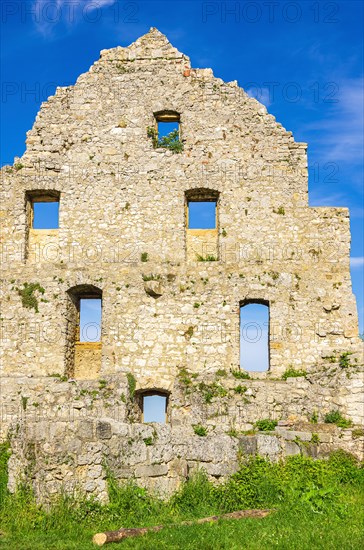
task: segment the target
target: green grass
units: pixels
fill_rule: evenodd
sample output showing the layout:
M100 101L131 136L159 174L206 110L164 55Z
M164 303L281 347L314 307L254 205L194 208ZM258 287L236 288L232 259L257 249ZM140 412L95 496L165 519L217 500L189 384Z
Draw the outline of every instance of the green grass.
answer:
M275 420L267 419L261 419L263 420L259 420L255 423L255 427L260 431L273 431L278 424L279 423Z
M339 410L333 410L326 414L324 418L324 422L327 423L335 424L339 427L344 428L348 428L352 426L352 421L343 417Z
M305 377L307 374L308 373L304 370L297 370L292 367L286 369L285 373L282 375L282 379L287 380L287 378L294 377Z
M201 437L203 437L207 436L208 431L207 428L206 428L199 424L195 424L197 425L193 425L193 429L195 434Z
M22 289L16 288L18 293L21 298L23 307L31 309L32 307L37 314L39 312L38 305L38 300L36 295L34 294L36 291L43 295L45 293L45 289L38 283L29 283L25 282Z
M15 495L9 495L5 488L6 481L5 468L7 453L5 446L0 456L0 497L0 511L1 523L0 548L15 550L83 550L95 548L90 540L96 532L124 527L166 524L166 528L158 533L151 533L143 537L126 540L119 547L148 550L155 549L213 550L217 549L236 550L244 548L255 550L278 548L283 550L301 549L361 549L364 543L364 471L351 456L341 452L334 453L327 461L298 456L291 457L284 463L272 464L258 457L241 464L240 470L224 483L217 486L209 483L202 471L191 479L167 502L162 502L131 482L121 487L111 476L109 480L110 503L103 506L93 501L80 500L77 506L72 498L60 497L48 511L36 505L30 491L21 487ZM228 512L239 508L276 508L276 513L262 519L248 519L190 526L175 526L177 522Z
M231 369L231 374L237 379L250 379L250 376L248 372L243 371L239 369L237 370Z
M209 255L203 256L199 254L196 254L197 261L202 262L206 262L217 261L217 260L216 256L212 255Z

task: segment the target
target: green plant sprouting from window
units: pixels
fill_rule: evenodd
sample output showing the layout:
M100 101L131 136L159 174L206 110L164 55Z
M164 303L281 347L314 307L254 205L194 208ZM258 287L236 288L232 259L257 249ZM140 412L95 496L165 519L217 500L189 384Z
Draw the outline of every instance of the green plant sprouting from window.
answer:
M151 138L154 148L163 148L171 150L174 153L179 153L183 151L183 144L180 139L178 129L174 130L168 134L159 138L157 129L153 127L149 126L147 129L147 136Z

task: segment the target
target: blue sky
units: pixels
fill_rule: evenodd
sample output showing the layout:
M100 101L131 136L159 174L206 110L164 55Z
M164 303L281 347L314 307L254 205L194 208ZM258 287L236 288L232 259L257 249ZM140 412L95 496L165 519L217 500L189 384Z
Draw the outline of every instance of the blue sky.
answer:
M57 229L59 226L59 202L33 202L33 223L32 227L35 229Z
M97 342L101 340L102 312L102 304L101 299L88 298L80 300L80 341L85 342Z
M216 202L194 202L192 201L188 203L188 225L189 229L212 229L216 228Z
M361 327L363 332L363 216L363 2L350 0L333 2L319 1L282 2L269 0L232 2L168 1L149 1L123 2L116 0L3 0L1 4L1 56L2 78L1 123L1 164L13 163L14 157L23 155L26 130L30 129L41 103L54 93L55 87L73 84L80 73L85 72L98 57L101 49L128 45L154 26L166 34L174 46L188 55L194 67L211 67L215 75L227 81L235 80L251 94L261 101L285 128L292 131L296 140L308 142L310 174L309 183L311 205L348 206L351 211L353 288L357 296Z
M144 422L156 422L165 423L166 417L165 411L166 409L166 397L158 395L151 396L145 396L143 399L143 404Z

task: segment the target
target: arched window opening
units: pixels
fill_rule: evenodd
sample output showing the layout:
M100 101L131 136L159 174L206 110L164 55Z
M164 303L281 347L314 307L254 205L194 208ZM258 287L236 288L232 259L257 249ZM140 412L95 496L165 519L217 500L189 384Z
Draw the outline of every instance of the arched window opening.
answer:
M186 191L185 196L186 226L186 249L187 259L198 261L213 261L218 260L218 203L219 193L214 190L203 188L198 188Z
M167 404L167 396L162 394L156 393L151 393L149 394L144 394L143 399L143 422L156 422L166 424Z
M269 328L270 324L269 315L269 306L268 302L261 300L249 300L240 303L240 368L247 371L264 372L269 371Z
M167 392L159 390L142 390L136 393L137 404L139 409L139 415L142 423L157 423L166 424L168 416L168 407L169 395Z
M101 357L102 349L101 345L102 295L102 291L98 288L92 285L78 285L68 291L69 300L68 304L67 321L66 372L71 376L78 379L92 379L97 377L101 367Z

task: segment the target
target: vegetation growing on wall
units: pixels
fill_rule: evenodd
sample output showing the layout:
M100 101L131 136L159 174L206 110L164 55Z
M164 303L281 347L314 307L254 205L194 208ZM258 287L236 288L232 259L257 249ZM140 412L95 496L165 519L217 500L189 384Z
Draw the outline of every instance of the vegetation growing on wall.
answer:
M343 417L340 411L338 410L333 410L326 414L324 418L324 422L327 423L335 424L339 427L344 428L348 428L352 426L352 421Z
M267 419L261 419L263 420L258 420L255 424L255 426L258 430L263 431L273 431L278 424L279 423L275 420Z
M39 283L27 283L26 281L21 289L17 287L16 289L21 299L23 307L33 309L38 313L39 312L38 305L38 299L35 293L38 292L44 296L45 290Z
M251 378L248 372L240 370L236 369L238 370L231 369L231 374L237 379L249 379Z
M210 384L201 381L198 386L198 389L201 393L205 403L210 403L214 397L224 397L228 395L228 391L221 384L214 382Z
M209 254L205 256L199 255L201 254L196 254L197 261L202 262L206 262L217 261L217 260L216 256Z
M294 377L306 377L307 373L305 370L296 370L295 368L291 367L287 369L286 370L282 376L282 379L287 380L287 378Z
M153 274L145 275L147 274L142 274L142 278L144 282L153 281L157 281L162 279L161 275L157 274Z
M207 436L208 431L207 428L199 424L196 424L192 426L195 434L201 437L203 437Z
M351 366L350 357L351 354L352 356L352 352L345 352L341 354L339 360L339 366L342 368L347 368Z
M136 380L133 374L131 373L127 373L127 381L128 383L129 397L131 401L134 398L136 386Z

